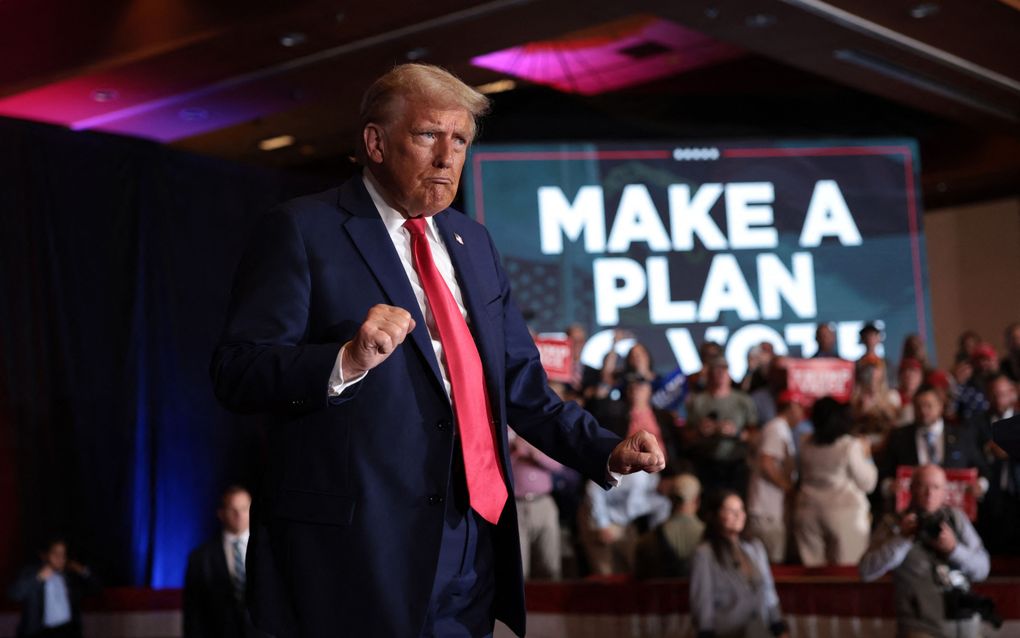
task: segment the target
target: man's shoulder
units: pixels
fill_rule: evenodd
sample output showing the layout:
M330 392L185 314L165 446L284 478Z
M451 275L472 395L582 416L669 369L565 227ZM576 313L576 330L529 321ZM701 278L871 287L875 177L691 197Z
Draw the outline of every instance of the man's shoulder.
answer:
M764 423L762 427L762 434L780 437L785 437L791 435L791 429L789 423L781 416L775 416Z
M343 185L315 193L300 196L284 201L276 206L276 210L289 215L304 216L325 213L335 214L338 210L338 206L341 190L347 187L347 183Z
M192 549L188 558L189 561L200 561L207 560L218 552L224 552L223 545L223 538L221 534L217 534Z
M889 435L889 440L890 444L906 442L913 442L916 436L918 425L915 423L892 429Z
M487 228L481 223L473 219L467 214L457 209L450 207L440 213L442 223L448 224L451 229L464 234L470 237L485 237L487 242L489 236Z

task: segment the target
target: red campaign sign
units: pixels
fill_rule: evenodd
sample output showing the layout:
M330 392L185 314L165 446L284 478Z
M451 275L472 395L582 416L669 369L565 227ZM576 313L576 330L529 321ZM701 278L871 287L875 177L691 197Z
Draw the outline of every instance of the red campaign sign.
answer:
M568 383L573 380L573 372L571 343L567 338L557 337L540 337L535 338L535 342L540 354L540 358L544 369L550 381L564 382Z
M796 359L786 359L787 389L813 400L826 396L830 396L841 402L848 402L853 389L855 366L852 362L836 358Z
M946 505L963 511L971 521L975 521L977 516L977 502L975 494L971 487L977 483L978 475L976 467L965 469L945 469L947 481L947 492ZM897 467L895 488L896 500L896 512L902 512L908 508L911 500L911 492L910 487L911 479L916 468L912 466L901 466Z

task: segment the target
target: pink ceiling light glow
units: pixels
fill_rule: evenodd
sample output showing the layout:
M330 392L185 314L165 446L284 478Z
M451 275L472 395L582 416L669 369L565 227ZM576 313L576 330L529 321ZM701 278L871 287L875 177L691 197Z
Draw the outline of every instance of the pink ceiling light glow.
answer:
M603 25L571 33L554 40L535 42L475 57L471 62L477 66L505 73L531 82L550 86L564 92L594 95L643 83L740 56L741 50L670 22L651 16L635 16Z

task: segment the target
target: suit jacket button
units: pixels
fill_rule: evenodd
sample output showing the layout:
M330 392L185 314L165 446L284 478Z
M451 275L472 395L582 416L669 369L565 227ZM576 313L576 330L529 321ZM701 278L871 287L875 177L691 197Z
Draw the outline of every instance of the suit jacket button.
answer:
M436 495L430 495L428 498L428 503L431 505L437 505L442 504L444 500L442 496Z
M441 420L437 422L436 426L438 430L443 431L447 430L451 425L449 421L445 420Z

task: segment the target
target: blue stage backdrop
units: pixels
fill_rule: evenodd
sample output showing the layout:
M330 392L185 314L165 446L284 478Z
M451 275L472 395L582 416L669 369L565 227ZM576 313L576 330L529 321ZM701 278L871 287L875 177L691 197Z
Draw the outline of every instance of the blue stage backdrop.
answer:
M573 321L586 325L592 334L582 358L596 368L611 345L613 328L624 328L649 347L660 372L680 367L687 374L701 368L696 346L704 339L722 343L734 377L742 377L749 348L766 340L780 353L806 357L815 354L814 330L821 321L836 324L840 356L855 360L862 352L857 333L866 321L883 326L893 359L907 334L918 333L930 347L931 327L916 148L912 140L884 139L864 141L827 141L583 144L475 147L466 170L466 209L489 228L502 255L518 302L538 331L560 331Z
M60 532L68 537L73 555L91 565L106 585L180 586L189 550L218 530L215 516L218 494L229 482L255 483L263 444L259 424L225 412L213 398L208 370L211 352L223 325L231 279L253 221L276 202L326 185L187 154L147 142L0 119L0 352L0 503L0 580L7 582L45 536Z

